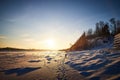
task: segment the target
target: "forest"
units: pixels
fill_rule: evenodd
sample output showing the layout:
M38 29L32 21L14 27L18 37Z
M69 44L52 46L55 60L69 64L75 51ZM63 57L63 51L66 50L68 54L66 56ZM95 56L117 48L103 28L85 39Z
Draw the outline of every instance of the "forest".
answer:
M113 39L116 34L120 33L120 20L119 20L115 18L110 18L112 19L108 20L108 22L100 21L95 24L95 29L94 30L91 28L86 31L83 32L83 33L77 41L73 44L69 50L72 50L70 51L75 50L83 50L90 49L97 46L101 46L96 44L98 44L98 41L96 40L101 40L99 39L103 40L103 43L106 43L113 44Z

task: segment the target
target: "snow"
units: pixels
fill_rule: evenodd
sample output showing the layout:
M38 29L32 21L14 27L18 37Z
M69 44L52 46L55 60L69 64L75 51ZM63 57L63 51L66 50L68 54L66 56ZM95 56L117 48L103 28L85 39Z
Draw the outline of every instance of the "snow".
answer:
M79 51L73 51L69 52L59 51L52 51L34 52L0 52L0 80L120 80L120 50L116 50L108 48L104 48L100 49L89 50Z
M107 48L112 48L113 46L113 38L108 38L110 39L103 37L105 38L101 37L95 37L97 38L89 39L88 42L90 46L91 51L92 50L94 50L97 49L95 50Z
M113 50L109 49L100 49L98 50L90 50L75 52L77 51L73 52L69 52L67 53L68 55L68 61L66 61L66 64L78 71L79 71L80 74L84 76L88 79L93 80L110 80L114 79L111 77L115 77L115 80L116 79L120 79L120 51ZM114 76L118 76L116 77ZM111 78L113 79L110 79Z

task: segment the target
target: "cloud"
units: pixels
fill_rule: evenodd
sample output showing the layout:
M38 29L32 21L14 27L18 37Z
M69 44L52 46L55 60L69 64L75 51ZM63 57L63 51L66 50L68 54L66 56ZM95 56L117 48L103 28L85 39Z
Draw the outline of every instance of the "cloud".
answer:
M30 34L22 34L21 36L22 38L26 38L30 37Z
M23 41L32 42L36 41L35 40L31 38L24 38Z
M21 37L23 41L32 42L36 41L32 38L31 39L31 35L26 33L24 34L22 34Z
M0 39L6 39L7 37L3 35L0 35Z

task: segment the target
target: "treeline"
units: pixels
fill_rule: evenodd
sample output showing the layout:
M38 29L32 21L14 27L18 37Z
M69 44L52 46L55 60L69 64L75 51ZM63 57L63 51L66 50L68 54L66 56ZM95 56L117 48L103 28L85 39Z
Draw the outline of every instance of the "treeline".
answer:
M0 51L41 51L43 50L35 49L24 49L16 48L6 47L4 48L0 48Z
M109 22L100 21L96 23L96 27L94 31L92 29L88 29L88 30L86 33L85 31L86 35L86 36L88 39L96 37L106 37L113 36L119 33L120 33L120 20L116 20L115 18L111 18L109 21ZM85 33L83 33L83 34L84 34Z
M89 40L97 38L97 37L106 38L109 40L112 39L110 38L119 33L120 33L120 20L114 19L116 18L111 18L108 22L100 21L96 23L94 31L92 28L91 28L84 32L83 33L80 37L75 43L75 44L72 45L70 49L71 50L79 50L88 49L93 46L89 44Z

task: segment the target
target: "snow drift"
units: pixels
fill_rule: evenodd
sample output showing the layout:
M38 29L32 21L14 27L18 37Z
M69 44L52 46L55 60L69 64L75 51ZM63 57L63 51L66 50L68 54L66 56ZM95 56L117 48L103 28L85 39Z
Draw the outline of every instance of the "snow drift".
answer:
M100 50L92 50L80 51L68 52L68 61L66 61L66 65L67 64L71 67L77 70L78 72L79 70L79 73L87 78L87 79L92 80L120 80L120 51L117 51L109 49L100 49L102 50L98 49Z

